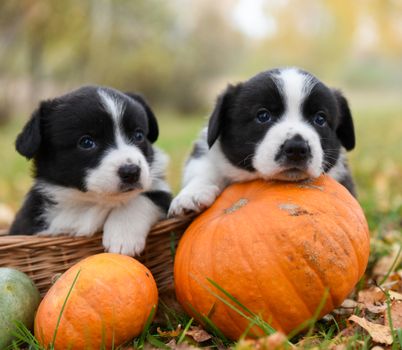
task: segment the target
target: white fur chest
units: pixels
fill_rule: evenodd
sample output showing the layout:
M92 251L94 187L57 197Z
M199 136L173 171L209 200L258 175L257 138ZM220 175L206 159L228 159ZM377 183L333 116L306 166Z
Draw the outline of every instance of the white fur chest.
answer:
M52 202L45 206L42 216L43 220L48 224L48 228L39 234L55 235L62 234L71 234L77 236L89 236L102 230L107 217L113 208L125 204L132 196L125 198L120 198L114 201L113 198L107 198L96 195L84 194L77 190L49 184L47 183L39 183L36 188Z

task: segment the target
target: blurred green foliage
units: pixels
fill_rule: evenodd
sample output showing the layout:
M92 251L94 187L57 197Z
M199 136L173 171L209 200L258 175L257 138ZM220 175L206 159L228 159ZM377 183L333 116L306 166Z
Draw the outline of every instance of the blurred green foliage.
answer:
M259 71L277 66L296 65L311 71L326 81L357 86L371 87L382 86L400 87L402 79L402 2L395 0L350 1L346 0L273 1L219 0L77 0L63 1L41 0L0 1L0 85L0 104L12 110L16 103L29 111L41 99L60 93L82 84L111 85L119 89L141 91L152 103L190 114L204 109L227 82L246 78ZM244 23L258 31L261 15L267 26L260 36L252 36L244 27ZM29 96L20 102L21 91Z

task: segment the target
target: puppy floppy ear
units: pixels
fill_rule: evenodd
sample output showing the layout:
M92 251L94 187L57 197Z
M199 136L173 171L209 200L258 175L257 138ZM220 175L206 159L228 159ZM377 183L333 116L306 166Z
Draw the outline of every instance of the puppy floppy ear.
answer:
M157 120L153 112L144 98L144 97L138 94L129 92L125 92L125 94L136 101L142 105L145 110L148 120L149 129L147 137L150 142L152 143L156 141L158 137L159 133L159 130Z
M352 117L347 100L346 99L339 90L334 90L334 92L338 105L340 120L340 122L336 130L336 133L341 143L348 151L352 150L355 146L355 137L354 126Z
M17 151L28 159L32 159L35 155L39 149L41 142L42 138L41 131L41 118L45 108L46 102L41 102L40 106L32 113L30 120L26 124L21 132L17 137L15 144Z
M209 119L208 126L208 131L207 138L208 146L211 148L219 136L221 132L224 117L228 110L231 104L231 100L240 88L241 87L241 83L236 85L228 85L226 89L223 93L219 95L214 109Z

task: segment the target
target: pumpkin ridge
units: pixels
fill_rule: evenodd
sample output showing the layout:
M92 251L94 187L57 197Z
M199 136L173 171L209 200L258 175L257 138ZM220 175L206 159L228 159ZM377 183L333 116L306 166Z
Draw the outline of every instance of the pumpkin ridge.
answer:
M300 254L300 259L303 259L305 262L307 266L317 277L320 283L323 290L327 289L326 288L326 284L323 281L320 275L316 270L316 269L312 267L311 263L305 258L304 254ZM291 244L294 251L297 251L295 244L296 243L292 240L289 240L288 243ZM330 295L332 304L334 304L332 299L332 295ZM305 253L304 249L302 253ZM313 314L317 310L314 310Z
M192 264L191 253L193 249L193 244L188 244L187 246L180 244L176 252L176 255L181 252L184 251L183 255L186 256L185 263L181 264L182 265L175 264L174 283L175 287L180 276L180 279L184 279L183 285L190 286L192 282L189 275L188 271L191 270L192 266L188 266ZM190 289L186 290L182 290L179 292L185 296L181 296L187 299L186 308L188 303L189 306L196 307L192 303L192 295L189 291ZM198 232L196 221L194 221L190 226L194 225L194 232ZM184 236L182 240L188 239L188 236ZM179 290L180 289L175 288L177 295ZM195 239L200 238L195 235ZM181 272L177 272L178 269ZM180 280L179 284L182 282Z
M64 323L65 322L69 322L67 323L73 327L77 334L82 334L83 330L84 329L81 329L77 330L77 328L74 322L71 322L72 319L67 311L68 311L68 304L70 300L68 300L62 316L61 320L65 319ZM92 311L92 315L96 315L98 319L102 320L101 316L96 311L93 306L88 302L86 298L83 297L79 294L74 294L75 298L82 299L84 299L86 306L88 306ZM57 334L56 336L55 343L57 340ZM87 341L88 339L90 337L87 337Z
M242 242L238 242L237 246L238 245L242 254L242 256L251 256L251 259L243 259L243 263L245 263L249 268L252 272L257 270L255 267L253 256L248 254L248 251L244 249L244 246L240 243ZM266 311L268 312L271 317L271 322L276 319L276 314L274 318L274 316L273 312L271 310L268 306L265 300L266 299L261 299ZM259 280L257 277L254 282L260 292L262 291L261 284L260 285ZM241 334L243 330L238 328L239 327L237 323L235 323ZM248 305L244 305L247 307L248 309ZM237 299L240 301L239 297ZM240 303L244 304L243 302ZM273 322L276 323L278 322Z
M347 240L349 244L352 248L351 250L353 253L353 257L354 265L358 266L360 263L358 255L356 251L355 245L353 240L352 240L348 234L345 234L343 231L342 235L343 237L342 238ZM332 235L331 234L330 239L334 242L342 249L343 245L335 239L334 235ZM337 219L335 220L338 226L339 226L343 229L345 226L341 220L338 221ZM357 276L357 281L359 278L359 276ZM347 255L346 252L345 255Z
M62 323L63 317L67 323L67 326L69 326L71 332L71 327L75 333L79 335L82 333L82 329L78 330L76 325L74 323L70 322L71 318L65 315L67 314L63 313L60 324ZM59 329L54 340L55 346L57 342L60 338L60 329ZM51 339L50 340L49 344L47 344L47 346L51 344L50 343L53 339L53 334L54 330L53 330ZM44 330L41 327L42 331ZM57 324L53 325L56 326L56 325ZM63 338L62 341L64 340Z
M316 275L318 278L324 290L328 288L328 302L329 300L334 308L337 303L335 303L335 302L332 294L327 285L323 279L321 273L319 273L320 270L315 268L314 264L311 264L310 260L305 258L306 257L302 256L304 260L310 268ZM314 216L309 216L309 219L311 223L311 226L317 234L321 235L321 234L318 229L317 231L317 226L318 222ZM303 252L307 254L307 253L304 248ZM333 238L331 234L330 238Z
M317 277L318 280L322 286L324 290L327 289L326 283L324 283L324 281L321 275L313 266L308 259L305 258L305 254L302 254L301 258L303 258L303 259L310 269L310 270L314 272ZM332 306L330 307L333 308L335 307L335 303L334 301L330 290L328 290L328 301L330 301ZM303 249L303 253L307 253L304 251Z
M238 323L232 316L231 311L223 302L217 299L217 303L216 305L222 304L224 312L231 322L233 327L237 330L241 332L241 329ZM214 223L215 225L213 232L214 233L210 235L211 239L211 243L215 241L215 237L217 230L217 225L224 221L226 215L225 211L218 216L217 217ZM212 254L211 255L211 265L209 266L212 266L211 271L212 271L213 279L211 278L216 284L217 282L215 277L216 275L216 258L217 257ZM221 295L224 298L229 302L232 302L226 299L226 297ZM221 292L217 290L217 293L221 294ZM220 286L224 289L226 287Z
M360 224L360 230L364 232L366 236L368 245L368 251L365 258L362 254L357 254L357 252L361 249L357 249L355 245L353 243L352 246L358 258L359 264L359 273L360 277L359 278L364 274L368 260L369 256L370 246L370 230L369 230L367 222L365 221L365 217L363 212L360 207L360 213L356 213L354 210L349 208L349 212L352 212L355 218L356 217L357 218Z
M278 253L274 251L271 250L272 254L277 258L278 264L277 264L280 270L281 274L288 282L292 287L295 294L303 305L304 305L309 314L312 315L314 314L316 310L312 311L308 305L303 298L299 296L298 288L297 287L294 283L292 279L288 277L287 273L284 270L283 265L279 263L280 261L280 256L278 259ZM318 276L318 273L308 264L306 265L314 272L314 274ZM295 246L293 241L289 239L288 242L292 245L293 249ZM325 289L325 284L323 283L321 278L319 279L322 285L323 289ZM303 255L299 256L304 260L305 260Z
M359 257L358 250L356 247L356 242L347 234L345 234L346 237L351 247L355 257L356 265L360 266L361 264L360 258ZM336 218L336 222L339 227L344 231L348 231L348 227L345 224L343 220L338 220L338 218ZM359 275L360 275L365 271L360 271L360 267L359 269ZM360 277L361 276L358 276L358 280Z
M283 268L282 264L278 263L277 265L279 268L281 274L284 279L285 280L286 280L293 290L294 294L297 296L301 303L305 308L308 312L309 314L313 314L315 313L311 311L310 308L304 300L303 298L299 297L299 295L297 287L294 283L292 279L287 276L286 272L284 272L284 268ZM272 254L278 257L277 253L273 252Z
M349 230L344 230L344 225L342 220L338 221L338 217L334 216L334 221L335 221L337 225L341 226L342 230L338 230L335 235L333 232L335 231L330 232L333 234L329 235L326 235L326 239L330 240L332 243L338 247L340 252L349 257L349 255L347 251L343 249L344 245L344 244L340 243L336 238L337 237L341 235L342 235L341 239L347 239L352 249L354 258L350 257L354 261L355 265L359 265L359 260L357 255L355 249L353 242L349 235L344 232ZM316 217L313 216L309 218L313 223L312 227L314 228L315 232L321 235L321 234L318 229L317 231L317 226L319 226L319 222L318 222ZM333 224L333 222L330 223Z
M335 246L334 249L338 252L332 254L337 260L350 261L349 265L346 261L345 264L346 265L360 266L360 262L358 258L353 244L351 239L350 239L349 235L342 232L342 240L346 235L348 243L351 248L351 253L345 252L343 249L343 244L339 243L337 239L339 233L333 234L335 233L331 232L332 234L325 236L326 240L330 241L331 245ZM335 298L332 291L328 286L324 288L328 288L329 295L331 298L331 300L333 307L339 306L340 302L335 302ZM357 283L359 276L359 272L354 270L355 275L352 279ZM314 225L312 225L315 229L319 223L315 219L311 219L314 221ZM336 263L336 270L342 270L342 266ZM326 248L327 248L327 241L322 241ZM339 225L339 221L335 219L337 225ZM339 258L338 251L339 251L341 256ZM343 229L343 224L341 227L341 232ZM348 291L348 295L349 294L352 288Z
M212 270L212 275L208 277L209 276L196 276L188 272L192 268L187 268L185 273L187 285L193 285L195 283L202 288L206 289L208 293L210 293L206 285L208 283L207 278L214 280L215 279L214 275L216 274ZM193 249L197 246L199 240L202 238L206 239L207 238L201 237L202 233L201 234L197 234L207 223L205 223L202 225L197 221L191 224L195 226L195 230L193 235L195 240L190 246L190 250L188 253L190 256L188 260L189 264L193 262L191 258ZM186 293L189 297L188 303L190 307L197 309L197 305L200 306L201 304L195 299L193 299L193 295L190 293ZM208 235L208 242L202 242L206 246L210 246L214 239L213 235ZM213 259L212 254L209 254L209 263L211 267L215 265L210 263ZM215 225L215 220L208 223L212 225ZM207 317L209 310L204 313ZM200 281L200 278L205 279L205 281ZM218 221L221 216L217 216ZM208 248L207 251L211 251ZM213 297L211 293L211 297L216 298Z
M249 265L251 271L258 271L255 264L254 257L252 254L248 254L248 252L244 247L242 244L239 244L243 255L245 256L249 256L249 259L243 259L245 263ZM271 308L269 308L265 299L262 299L264 306L270 315L271 316L271 320L272 324L273 323L281 324L279 322L272 322L272 321L278 320L277 319L277 318L272 311ZM257 286L260 292L262 291L262 288L258 278L254 281ZM253 264L253 266L250 265Z
M365 220L364 213L363 213L359 203L355 197L351 196L350 196L347 189L342 185L341 185L344 192L349 195L348 198L349 199L345 200L345 194L343 193L339 194L339 192L332 189L330 193L329 194L333 197L334 197L345 205L347 206L349 213L351 213L361 226L365 226L367 223ZM362 215L358 215L357 210L360 209ZM370 238L369 231L367 231L367 238ZM332 179L334 181L338 184L339 184L336 180Z

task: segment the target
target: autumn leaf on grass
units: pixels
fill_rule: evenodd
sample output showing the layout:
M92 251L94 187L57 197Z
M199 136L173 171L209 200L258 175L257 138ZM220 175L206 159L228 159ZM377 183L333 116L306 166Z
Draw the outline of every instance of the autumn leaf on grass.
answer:
M173 338L179 336L181 332L181 325L179 324L175 330L162 331L159 326L157 329L157 333L162 337L167 337L167 338L171 337Z
M212 338L212 336L203 329L200 327L196 326L192 326L186 333L186 335L192 337L197 343L201 343L206 341Z
M287 338L282 332L278 332L266 337L260 338L256 340L242 340L237 343L234 349L237 350L249 350L253 349L264 350L285 350L290 348L286 346L287 342Z
M393 300L398 301L402 301L402 294L397 292L395 292L391 290L389 292L390 299Z
M359 317L353 314L348 320L357 323L361 327L367 331L373 340L374 342L388 345L392 345L393 340L391 332L390 327L383 325L370 322L363 318Z
M357 302L351 299L345 299L343 303L337 308L333 310L333 313L337 315L349 315L353 314L358 304Z
M386 277L393 268L397 268L400 263L401 263L402 259L402 254L400 254L400 243L394 243L392 247L392 252L388 255L382 257L378 260L373 269L373 275L377 283L384 282L382 283L392 282L393 278L393 272L389 275L386 281L382 281L384 277Z
M384 293L380 288L376 287L371 287L371 288L360 291L358 295L358 303L362 305L362 307L375 314L382 313L387 308L385 301L386 301L386 297Z
M390 312L392 321L392 325L394 329L402 328L402 302L400 301L394 301L390 306ZM388 315L388 314L385 310L384 314L385 322L384 322L386 326L390 327Z

